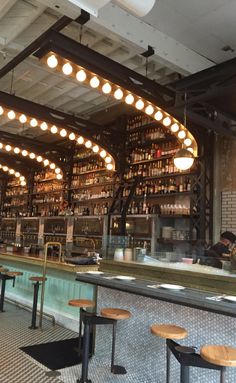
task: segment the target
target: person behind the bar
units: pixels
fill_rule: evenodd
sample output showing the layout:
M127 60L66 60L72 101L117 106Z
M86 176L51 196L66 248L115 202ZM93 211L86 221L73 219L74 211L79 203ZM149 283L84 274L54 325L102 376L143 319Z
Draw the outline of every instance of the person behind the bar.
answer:
M208 256L212 256L218 258L229 258L231 252L232 246L235 242L236 238L236 235L229 231L226 231L221 234L219 242L212 246L208 249L206 251L206 255Z

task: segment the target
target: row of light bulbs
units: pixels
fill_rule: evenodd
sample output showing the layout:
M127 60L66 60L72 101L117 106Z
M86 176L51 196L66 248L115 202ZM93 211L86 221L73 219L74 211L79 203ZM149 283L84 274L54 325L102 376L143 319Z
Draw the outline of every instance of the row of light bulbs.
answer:
M19 147L15 147L9 144L4 144L0 142L0 150L4 150L9 153L9 152L13 152L18 155L20 155L20 153L23 157L27 157L28 156L31 160L35 160L40 163L44 163L42 164L46 167L47 166L51 167L49 168L54 171L58 180L61 180L63 177L61 173L61 169L58 167L56 167L56 164L52 162L51 162L46 158L44 158L40 155L36 155L36 154L25 149L20 149Z
M15 176L20 182L21 186L25 186L26 184L25 177L21 175L21 173L17 171L16 172L13 168L9 168L8 166L0 164L0 169L4 171L4 172L8 172L9 174L10 175Z
M0 105L0 116L5 115L11 120L18 119L20 123L24 124L28 122L30 126L34 128L39 127L43 131L47 131L53 134L59 134L63 138L67 137L71 141L76 141L80 145L84 145L87 149L91 149L94 153L98 153L104 160L108 170L114 170L114 160L104 149L100 148L97 144L93 144L91 140L87 140L82 136L77 135L72 132L68 132L65 128L60 129L55 125L49 125L44 121L39 121L33 117L29 117L24 114L17 113L13 110L9 110L8 108L4 108ZM38 162L42 162L41 156L35 157L37 156L31 157L35 154L30 152L29 157L32 159L36 158ZM45 165L45 161L47 162L49 160L44 160L44 165L47 166L49 162ZM60 172L57 175L57 179L62 179L58 176ZM50 165L51 169L56 169L51 167L51 163ZM24 155L22 150L23 157Z
M75 64L65 60L51 52L46 58L47 65L53 69L61 70L67 76L73 76L81 83L85 83L89 85L94 89L100 90L107 95L112 94L116 100L123 101L127 104L133 106L138 110L143 112L152 117L157 121L161 123L172 132L191 153L194 153L194 149L198 146L190 132L180 123L166 112L137 96L108 81L107 81Z

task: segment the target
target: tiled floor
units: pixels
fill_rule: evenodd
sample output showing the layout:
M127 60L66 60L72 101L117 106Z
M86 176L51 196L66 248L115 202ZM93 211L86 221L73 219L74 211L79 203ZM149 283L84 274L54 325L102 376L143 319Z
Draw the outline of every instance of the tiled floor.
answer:
M58 371L62 374L58 377L46 375L51 371L44 366L40 364L19 349L20 347L70 338L76 336L77 334L69 330L63 328L57 325L53 327L51 321L43 320L43 331L39 330L30 330L28 327L31 321L31 314L23 309L15 307L14 305L5 303L5 312L0 314L0 383L75 383L81 374L81 369L80 365ZM121 383L125 382L128 376L134 382L142 382L132 373L125 375L119 376L111 374L109 369L110 359L110 343L111 339L108 339L108 346L106 352L98 353L90 360L89 367L89 377L93 383Z

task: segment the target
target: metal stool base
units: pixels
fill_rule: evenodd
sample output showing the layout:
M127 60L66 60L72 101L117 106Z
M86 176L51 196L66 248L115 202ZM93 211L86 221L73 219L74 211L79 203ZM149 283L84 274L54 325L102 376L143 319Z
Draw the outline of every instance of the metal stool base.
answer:
M111 372L114 374L121 375L125 375L127 373L126 369L122 366L117 365L113 365L111 369Z

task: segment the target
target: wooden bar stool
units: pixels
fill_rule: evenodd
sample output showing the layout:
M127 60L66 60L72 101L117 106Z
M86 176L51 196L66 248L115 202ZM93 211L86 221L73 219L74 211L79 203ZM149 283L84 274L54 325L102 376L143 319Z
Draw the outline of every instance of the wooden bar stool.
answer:
M159 324L155 324L150 327L150 329L152 334L159 337L164 338L166 341L166 383L170 383L170 358L171 352L168 346L168 340L180 340L185 338L188 336L188 332L183 328L172 324L163 324L157 325Z
M115 374L126 374L126 370L123 366L119 366L114 364L115 352L116 333L117 325L117 320L123 320L128 319L133 315L127 310L126 310L118 308L105 308L101 309L101 316L105 318L112 319L114 320L113 326L112 341L111 363L111 372Z
M32 315L31 326L29 326L29 329L35 329L39 328L36 325L37 306L38 298L39 287L42 282L47 280L48 279L41 276L33 276L29 277L29 280L33 282L34 289L33 304L32 311Z
M78 348L78 354L81 355L82 349L81 345L82 335L82 327L83 319L86 315L90 315L90 313L85 309L95 307L96 304L95 301L91 300L83 299L71 299L73 300L69 300L68 304L71 306L76 307L80 309L79 328Z
M236 367L236 348L230 347L232 346L218 345L206 345L201 348L200 353L201 357L208 362L209 362L217 366L222 366L222 368L220 374L220 383L225 383L225 375L226 367Z

